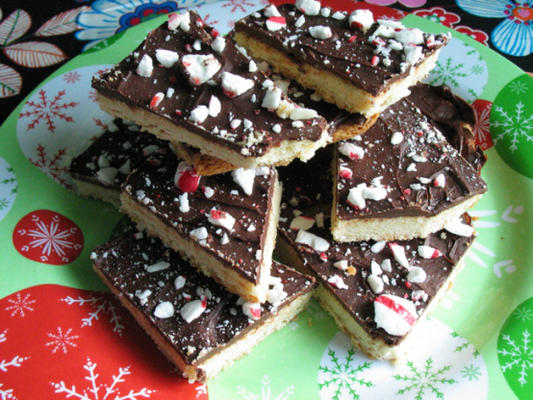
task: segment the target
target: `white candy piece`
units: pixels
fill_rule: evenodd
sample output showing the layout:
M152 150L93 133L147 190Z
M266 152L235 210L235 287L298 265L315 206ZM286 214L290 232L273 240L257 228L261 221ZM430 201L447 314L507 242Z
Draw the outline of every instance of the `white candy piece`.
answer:
M135 296L139 299L141 305L145 305L148 301L148 297L152 294L152 291L148 289L146 289L142 291L138 290L135 292Z
M312 37L316 39L323 40L328 39L332 37L332 32L330 28L326 26L322 26L318 25L317 26L313 26L309 27L309 32Z
M250 79L245 78L239 75L233 74L226 71L222 73L222 79L221 84L224 91L229 97L235 97L240 95L246 92L251 89L254 85L254 81Z
M419 45L424 43L424 38L423 33L424 32L417 28L409 29L403 29L396 31L395 36L396 40L405 45L412 44Z
M169 318L173 316L175 311L172 303L168 301L164 301L164 302L159 303L154 310L153 315L158 318L163 319Z
M307 108L301 107L294 107L290 112L289 118L292 120L306 120L314 118L316 118L318 114L315 110Z
M409 300L393 295L381 295L374 300L374 319L378 328L382 328L391 335L401 336L407 333L415 322L417 318L416 309L413 303Z
M190 29L190 16L189 12L185 12L187 13L179 14L170 14L169 16L168 25L168 29L174 31L179 27L180 28L187 33Z
M180 290L181 289L185 286L186 280L186 279L184 276L180 275L174 280L174 286L176 290Z
M200 54L187 54L182 57L181 62L185 71L189 76L189 80L192 84L197 86L203 84L213 77L221 68L220 62L211 54L204 55Z
M188 323L189 323L198 318L203 313L206 308L206 300L194 300L185 304L180 310L180 314L183 319Z
M179 211L183 213L186 213L190 211L190 209L188 197L188 193L186 191L178 196L179 200Z
M409 271L407 276L407 280L410 282L417 283L421 283L425 281L427 276L425 271L422 268L418 267L411 267Z
M269 31L274 32L279 30L286 26L286 21L284 17L278 16L270 16L266 21L266 26Z
M433 183L435 187L438 187L443 188L445 185L445 178L444 174L440 173L442 174L437 175L435 178Z
M316 235L311 233L304 230L299 230L296 238L296 242L307 245L311 247L318 252L324 252L328 250L329 246L329 242L326 240Z
M389 243L389 246L393 254L395 261L399 264L405 268L410 268L410 266L405 253L405 249L403 246L399 245L396 243Z
M258 69L257 64L252 60L249 61L249 66L248 71L252 73L257 71Z
M329 277L327 281L333 286L339 289L346 289L350 288L346 285L341 277L337 275L333 275Z
M374 275L378 276L382 274L383 271L382 270L379 264L374 260L372 260L371 263L371 274Z
M382 251L384 248L386 244L386 241L378 241L371 246L370 250L374 253L376 254Z
M128 175L131 171L131 160L129 159L117 170L121 173L125 175Z
M367 185L363 183L362 183L353 188L350 189L348 194L347 201L350 206L357 209L364 209L366 205L366 203L365 199L363 195L363 188Z
M349 17L349 23L351 28L355 26L361 28L362 32L366 32L374 22L373 14L370 10L362 9L357 9L352 12Z
M155 53L155 56L157 60L163 67L168 68L172 67L179 59L179 55L177 52L163 49L157 49Z
M271 5L267 7L266 7L264 11L264 16L268 18L268 17L277 16L281 16L281 13L280 15L279 11L275 5Z
M189 233L190 237L198 241L207 239L208 235L208 232L206 228L205 227L202 227L194 229Z
M461 220L457 219L458 220L451 221L447 223L444 227L444 229L453 234L464 237L468 237L472 236L474 232L474 228L469 225L462 223Z
M347 269L348 265L348 261L346 260L340 260L334 263L333 264L334 267L343 271L344 271Z
M290 228L296 230L307 230L314 226L315 220L314 218L306 216L297 216L292 220L290 224Z
M209 108L204 105L199 105L191 111L190 119L191 121L199 124L203 123L208 116L209 114Z
M167 269L170 265L170 263L166 261L162 261L162 260L151 265L145 266L145 270L149 273L158 272Z
M421 59L423 55L421 46L411 46L409 45L404 47L405 55L405 61L406 63L411 65L415 64Z
M305 24L305 17L302 15L301 14L295 22L295 27L298 28L299 28Z
M219 114L221 110L221 103L219 99L215 96L211 95L208 106L208 114L213 117L217 117Z
M396 145L402 142L404 137L402 133L398 131L397 131L393 133L391 137L391 143L392 145Z
M423 258L426 259L431 259L436 258L441 256L442 254L439 250L430 246L423 245L419 245L417 250L419 255Z
M241 187L244 192L248 196L252 194L256 174L254 169L248 169L240 168L232 171L232 177L235 183L236 183Z
M384 284L382 279L378 276L372 274L368 276L367 281L373 293L377 294L382 292L384 288Z
M217 36L213 41L211 44L211 48L218 53L222 53L223 49L224 50L226 43L225 38L221 36Z
M350 142L344 141L338 145L338 149L340 153L348 157L352 160L358 159L362 159L364 156L364 149Z
M312 0L296 0L295 5L297 9L306 15L313 16L315 16L319 14L321 8L321 4L320 1Z
M244 302L242 305L242 309L244 314L249 318L253 320L257 320L261 318L261 307L259 303L249 302Z
M116 168L110 167L106 167L97 171L96 178L101 182L110 185L112 185L117 174L118 174L118 170Z
M203 187L203 193L206 198L211 198L214 194L215 193L213 189L211 187L207 186Z
M235 222L235 218L228 213L221 210L217 210L214 206L209 212L208 217L208 221L213 225L222 227L229 231L231 231Z
M149 55L145 54L144 54L136 69L137 74L143 77L147 78L151 76L153 71L153 63L152 59Z
M280 106L282 93L281 89L278 88L274 86L272 86L267 89L261 105L263 107L267 109L272 111L277 109Z

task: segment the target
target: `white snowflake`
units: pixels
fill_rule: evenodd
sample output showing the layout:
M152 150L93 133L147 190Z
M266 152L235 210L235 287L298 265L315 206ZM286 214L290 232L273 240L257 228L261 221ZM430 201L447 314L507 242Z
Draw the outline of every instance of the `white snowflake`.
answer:
M496 144L500 140L507 136L511 136L511 144L509 149L512 153L518 149L518 139L521 137L525 138L528 142L533 142L533 115L524 116L524 104L520 100L516 105L515 113L510 114L501 107L497 105L493 105L493 110L501 116L501 119L497 119L492 122L492 126L499 129L499 134L495 137L494 142Z
M47 335L51 340L45 343L45 346L53 346L52 354L55 354L58 350L63 352L63 354L67 354L70 347L78 347L74 340L79 339L79 336L71 334L72 332L72 327L65 331L59 326L56 333L49 332Z
M121 318L117 311L117 307L115 306L114 301L103 297L94 297L84 298L80 296L76 299L69 296L59 300L71 305L76 305L81 306L86 305L90 305L95 311L89 312L88 316L81 319L81 327L92 326L94 320L98 320L101 314L105 313L108 314L109 321L113 326L113 332L117 332L121 336L124 328L124 327L120 320Z
M30 123L26 126L28 131L34 129L43 120L50 132L55 132L56 128L56 120L61 119L67 122L74 122L74 119L70 116L66 114L66 109L76 107L79 103L73 101L66 103L62 102L62 98L66 95L66 90L60 90L52 99L48 98L46 91L41 89L38 94L39 99L37 102L30 100L26 104L30 110L21 113L19 118L27 117L32 119Z
M196 395L195 397L198 398L203 395L207 395L207 386L204 382L204 384L199 385L195 387Z
M525 306L522 306L515 310L513 314L514 317L523 322L533 319L533 310Z
M276 396L272 394L270 378L265 374L261 381L261 392L257 395L252 392L241 386L237 386L237 392L241 395L243 399L248 400L287 400L294 392L294 386L290 385L288 386Z
M98 383L99 374L96 371L97 364L88 359L83 368L88 374L83 378L90 382L85 389L78 390L75 385L68 386L64 381L50 383L55 390L55 394L65 394L65 398L75 398L81 400L137 400L143 398L150 398L155 391L145 388L136 390L130 389L127 394L122 394L120 390L126 380L125 377L131 374L129 366L125 367L119 367L117 375L112 375L112 379L110 384L102 384ZM99 393L102 388L104 393Z
M510 83L509 87L510 91L518 95L522 94L527 92L528 88L526 83L519 81L514 81Z
M22 318L26 317L26 312L30 311L34 311L33 304L35 304L36 300L30 298L30 294L27 292L23 298L20 293L16 293L15 299L7 299L7 302L11 304L4 309L11 312L10 316L13 317L18 315Z
M42 254L48 257L53 252L62 257L66 256L65 248L69 249L73 247L74 243L67 239L74 233L70 230L59 230L59 224L57 221L53 221L48 225L42 221L38 220L35 225L35 229L28 230L28 235L34 238L29 244L32 248L41 247L42 245Z
M15 355L9 360L4 359L0 361L0 372L8 372L8 368L16 368L20 367L23 362L30 358L28 357L23 357L19 355ZM9 388L4 388L0 382L0 400L16 400L13 389ZM0 335L0 343L7 342L7 330L4 330Z
M528 330L524 330L522 333L521 343L517 344L508 334L502 335L502 338L507 345L497 351L500 354L506 358L506 362L501 365L502 370L504 373L508 370L513 370L516 366L518 370L518 381L522 387L527 383L528 371L529 370L533 369L533 347L530 347L530 334Z
M0 400L16 400L16 396L15 398L13 394L13 389L2 389L3 385L3 384L0 383Z

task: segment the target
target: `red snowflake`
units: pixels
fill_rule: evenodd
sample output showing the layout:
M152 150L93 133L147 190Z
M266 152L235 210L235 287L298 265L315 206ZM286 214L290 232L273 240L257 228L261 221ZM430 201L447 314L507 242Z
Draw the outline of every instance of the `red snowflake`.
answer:
M95 90L91 89L92 90L89 90L88 98L94 102L98 101L97 100L97 92Z
M210 20L211 16L210 14L206 14L203 18L203 21L208 25L213 26L219 23L219 20Z
M33 101L29 101L25 104L33 109L32 110L21 113L19 118L26 117L34 118L28 125L26 129L30 130L34 128L39 124L41 120L44 120L47 126L49 131L54 132L56 128L54 121L55 118L62 119L67 122L74 122L73 118L65 113L66 109L75 107L79 104L73 101L68 103L61 103L60 101L67 91L63 90L59 91L52 100L49 100L45 91L41 89L38 94L40 99L37 103Z
M464 25L460 25L453 28L460 33L466 34L475 40L487 46L489 37L484 31L476 29L474 29Z
M108 129L108 125L101 120L102 119L94 118L93 116L93 120L96 126L100 127L102 130L103 131L107 131Z
M486 150L493 146L493 142L490 133L490 115L492 104L490 101L479 99L477 99L472 105L474 109L475 113L476 122L475 123L474 132L476 143L484 150Z
M70 84L73 84L81 80L81 74L77 71L69 71L71 72L67 72L63 77L63 79L66 83Z
M229 0L228 2L222 5L222 7L231 7L230 13L231 12L233 13L239 10L243 12L246 12L245 6L251 7L255 7L255 3L248 2L247 0Z
M435 7L428 9L418 9L412 13L418 16L423 17L435 22L440 23L448 27L452 27L456 23L460 21L460 17L456 14L452 12L448 12L441 7Z
M31 163L62 185L68 189L73 189L72 185L65 179L68 174L68 170L66 166L61 166L62 161L64 161L64 157L66 154L66 148L61 148L55 153L53 157L48 158L46 149L42 144L38 144L36 149L37 153L37 157L35 160L30 157L29 159Z
M13 232L13 243L15 247L21 255L34 261L55 265L63 265L73 262L80 254L83 248L84 239L81 229L72 221L68 218L58 213L48 210L36 210L24 216L17 224Z

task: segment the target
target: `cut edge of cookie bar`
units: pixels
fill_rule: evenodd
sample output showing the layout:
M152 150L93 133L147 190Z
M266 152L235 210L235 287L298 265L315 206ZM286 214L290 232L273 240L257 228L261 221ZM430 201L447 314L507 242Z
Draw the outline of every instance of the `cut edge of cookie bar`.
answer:
M153 325L148 317L130 300L118 289L112 283L102 271L93 262L93 269L99 277L119 300L152 339L163 354L182 371L185 377L190 381L197 381L204 382L214 377L220 372L230 367L234 362L248 354L257 344L274 332L282 328L293 319L305 308L311 297L312 289L298 295L289 302L279 307L277 313L259 321L253 324L226 345L207 352L198 363L188 364L168 341Z
M334 239L339 242L344 242L372 240L403 240L415 238L424 238L433 233L441 229L448 223L457 219L477 203L482 196L480 193L467 199L453 207L445 210L434 216L402 216L390 218L362 218L347 220L340 219L336 214L336 206L331 207L331 232ZM333 189L333 205L337 204L337 193ZM335 185L337 184L335 177Z
M469 250L468 248L461 258L454 266L452 271L415 323L408 334L396 345L387 344L381 337L374 338L360 325L351 317L349 312L344 308L342 304L327 288L322 282L318 281L318 285L314 292L314 296L320 304L334 319L337 325L349 338L352 344L370 358L380 360L398 361L404 359L410 349L418 340L418 328L434 310L447 292L453 285L456 277L464 266L464 259ZM276 254L283 254L282 261L305 274L315 275L302 262L297 252L290 244L283 235L278 235Z
M288 78L298 81L302 86L313 89L327 101L336 105L340 108L353 113L361 113L367 118L379 113L402 98L410 94L409 87L424 79L435 66L440 50L436 51L418 64L409 75L402 79L387 85L386 89L377 96L373 96L369 93L357 87L334 74L314 67L310 64L294 62L289 56L242 32L236 30L235 39L238 44L246 49L252 57L268 62L275 70Z
M252 169L260 166L281 165L287 165L296 158L305 161L313 157L316 151L330 142L330 136L326 129L323 130L320 139L316 141L308 140L283 140L279 146L271 148L266 154L258 157L245 157L239 151L233 150L203 138L178 125L143 108L129 105L98 92L97 97L98 104L102 110L122 119L131 120L140 125L143 130L151 133L164 140L168 140L175 149L183 142L200 149L206 155L221 159L239 168Z
M73 180L75 184L76 192L80 196L94 199L103 201L109 203L118 209L121 203L120 200L120 191L112 188L106 187L100 184L93 183L88 181L77 179L73 177Z
M123 191L120 196L121 204L121 211L127 214L136 222L144 225L150 235L160 238L164 244L181 254L186 255L192 264L207 276L211 277L229 291L238 295L247 300L261 303L266 300L272 255L276 240L277 224L279 217L281 194L281 184L276 180L270 203L270 207L265 225L267 230L263 247L261 250L262 258L257 285L244 278L237 272L227 267L213 254L206 251L195 241L189 238L184 238L147 208L139 204Z

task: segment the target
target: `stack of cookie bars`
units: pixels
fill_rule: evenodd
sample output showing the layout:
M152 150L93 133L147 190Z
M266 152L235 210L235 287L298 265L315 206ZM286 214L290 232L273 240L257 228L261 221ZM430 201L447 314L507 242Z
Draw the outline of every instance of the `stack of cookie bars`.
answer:
M487 189L479 174L486 158L472 138L473 112L469 105L446 89L418 83L434 67L439 51L450 38L404 27L399 21L375 20L369 10L334 11L313 0L298 0L295 4L271 5L237 22L231 35L223 37L192 11L170 15L168 21L150 33L142 44L110 71L92 79L101 108L117 118L94 144L72 161L71 172L80 194L113 203L138 224L95 249L91 256L95 271L188 379L206 381L248 352L257 342L295 317L305 306L312 292L356 347L374 359L399 359L415 336L417 322L430 312L460 269L465 254L475 237L467 211Z

